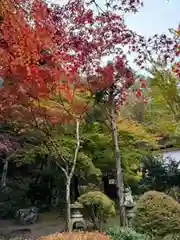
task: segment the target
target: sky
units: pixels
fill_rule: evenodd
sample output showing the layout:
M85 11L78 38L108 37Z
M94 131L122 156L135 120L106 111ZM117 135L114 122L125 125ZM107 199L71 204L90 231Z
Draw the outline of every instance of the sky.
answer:
M138 13L134 14L130 14L126 16L125 21L129 28L144 36L148 38L149 37L157 33L158 34L164 33L168 35L169 34L169 30L170 28L177 29L178 26L180 22L180 0L144 0L144 7L141 8ZM139 69L130 59L128 60L132 63L129 64L137 71L141 74L147 75L146 74L146 72L139 70Z
M141 8L138 13L137 13L133 15L132 14L127 16L125 20L128 26L133 30L134 30L140 34L145 36L147 37L151 36L156 33L168 33L168 29L171 28L177 28L177 27L180 22L180 0L144 0L144 7Z

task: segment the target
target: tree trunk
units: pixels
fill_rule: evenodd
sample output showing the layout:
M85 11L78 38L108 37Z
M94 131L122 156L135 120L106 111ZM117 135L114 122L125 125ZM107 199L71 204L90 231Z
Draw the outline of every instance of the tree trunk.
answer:
M70 187L71 181L69 177L66 179L66 212L67 216L66 217L67 225L67 229L70 233L71 229L71 207L70 203L71 205L70 196Z
M123 172L121 162L121 158L119 146L118 139L117 127L116 120L116 114L115 105L112 101L111 108L111 124L112 136L114 145L115 153L116 164L117 180L117 190L119 210L120 218L120 225L122 226L126 226L127 224L126 214L126 210L124 204L125 201L124 186Z
M78 187L79 183L78 177L75 175L74 178L74 199L76 202L79 197L80 196Z
M66 196L67 212L67 226L69 233L72 229L71 222L71 208L70 203L71 205L70 196L71 181L75 171L77 160L78 154L80 147L80 135L79 131L80 125L78 118L76 121L76 146L73 160L73 164L69 174L67 169L65 174L66 176Z
M6 187L7 182L7 178L8 164L8 160L6 159L4 164L2 173L1 182L1 187L2 189Z

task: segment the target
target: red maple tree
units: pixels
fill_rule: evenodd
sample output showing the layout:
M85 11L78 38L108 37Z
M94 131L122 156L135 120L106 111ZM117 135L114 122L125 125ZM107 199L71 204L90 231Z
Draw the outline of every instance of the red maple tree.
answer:
M179 59L180 55L180 24L178 28L175 32L175 33L177 37L178 41L176 45L176 56L178 60L174 65L173 67L173 71L174 71L178 78L180 78L180 63Z
M56 5L48 6L43 0L38 0L30 2L22 0L2 0L0 4L0 76L3 80L3 86L0 91L0 98L1 120L32 123L35 119L45 119L51 123L63 122L71 120L82 114L87 111L87 105L82 103L79 105L73 101L75 94L80 91L89 90L94 94L98 91L109 90L112 102L112 111L115 111L114 107L120 106L125 100L127 89L134 83L134 75L126 66L127 61L124 52L124 48L128 49L128 53L136 52L137 56L135 60L137 64L143 66L151 53L154 51L164 57L166 61L174 59L176 41L163 35L159 36L156 35L152 38L147 40L130 30L124 22L124 13L131 11L136 12L138 8L142 3L140 0L126 0L120 1L110 0L106 1L106 7L104 11L95 1L72 0L62 7ZM101 66L103 58L110 55L118 56L113 64L109 64L105 67ZM68 113L64 106L64 102L68 103L71 114ZM53 106L47 107L42 103L53 102ZM92 10L92 6L97 7L97 14ZM137 96L141 97L141 92L137 90ZM56 100L58 96L60 104L56 105ZM111 124L115 124L115 114ZM116 94L117 98L114 97L114 91ZM120 11L120 15L115 11Z
M142 65L148 54L147 49L147 43L144 38L128 29L124 22L124 13L128 11L136 11L138 7L143 3L140 0L124 1L120 4L115 1L107 1L107 10L101 10L95 1L90 2L78 1L71 1L66 5L62 7L55 5L49 7L43 1L39 0L29 3L23 0L5 0L0 3L1 15L0 30L1 34L0 49L1 54L0 59L1 64L0 75L4 82L4 86L1 96L5 94L2 107L15 105L17 98L22 98L20 102L26 102L33 98L37 98L47 97L52 90L59 88L66 96L70 98L69 91L69 87L72 83L80 84L80 78L77 76L86 76L83 79L89 75L96 74L102 62L102 58L111 54L115 54L121 57L126 65L126 59L123 52L125 46L132 52L136 51L138 54L136 60L137 63ZM156 45L153 41L153 38L148 40L148 47L158 51L164 56L168 59L167 52L172 57L172 52L176 42L171 40L165 36L155 36L156 40ZM96 15L91 8L92 3L99 9ZM117 14L114 10L121 10L121 15ZM105 78L104 85L109 84ZM7 94L8 96L8 102L5 101Z

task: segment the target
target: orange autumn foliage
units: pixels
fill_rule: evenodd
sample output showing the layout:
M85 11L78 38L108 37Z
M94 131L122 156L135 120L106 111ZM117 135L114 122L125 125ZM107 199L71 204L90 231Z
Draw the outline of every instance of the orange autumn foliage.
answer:
M35 1L31 7L31 14L33 18L33 22L27 19L27 13L22 6L25 1L9 0L0 2L0 10L1 14L0 29L1 36L0 43L0 76L3 81L3 86L0 90L0 108L1 112L0 121L34 121L34 117L39 118L46 116L51 118L50 113L46 108L40 108L39 103L43 100L50 100L51 96L58 93L60 97L64 99L70 103L71 102L79 80L78 75L73 74L69 75L61 66L61 55L59 55L57 47L53 39L54 35L54 29L51 22L46 21L49 11L46 5L41 1ZM62 104L60 110L64 113Z
M65 233L57 233L50 235L41 237L37 240L109 240L109 237L107 235L97 232L79 232L67 233L63 232Z

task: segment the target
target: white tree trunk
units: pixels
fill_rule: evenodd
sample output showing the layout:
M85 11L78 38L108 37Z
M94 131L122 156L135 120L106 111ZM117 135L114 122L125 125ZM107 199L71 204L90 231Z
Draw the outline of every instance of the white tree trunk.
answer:
M67 209L66 207L67 214L66 212L67 218L67 226L69 233L72 229L71 222L71 208L70 203L71 205L70 197L70 193L71 181L75 171L77 160L79 150L80 146L80 135L79 131L80 125L79 120L76 120L76 146L73 160L73 164L69 174L66 171L66 201Z
M116 116L115 103L114 105L112 100L111 107L111 124L112 136L114 145L115 153L116 164L117 182L117 190L118 200L120 219L120 225L122 226L126 226L127 224L126 214L126 210L124 204L125 200L124 187L124 182L122 166L121 161L120 149L119 146L117 129Z
M8 164L8 160L6 159L4 164L2 173L1 182L1 187L2 189L6 187L7 182L7 178Z
M70 189L71 179L70 181L69 176L66 181L66 216L67 226L67 230L70 232L72 230L71 227L71 208L70 193Z

